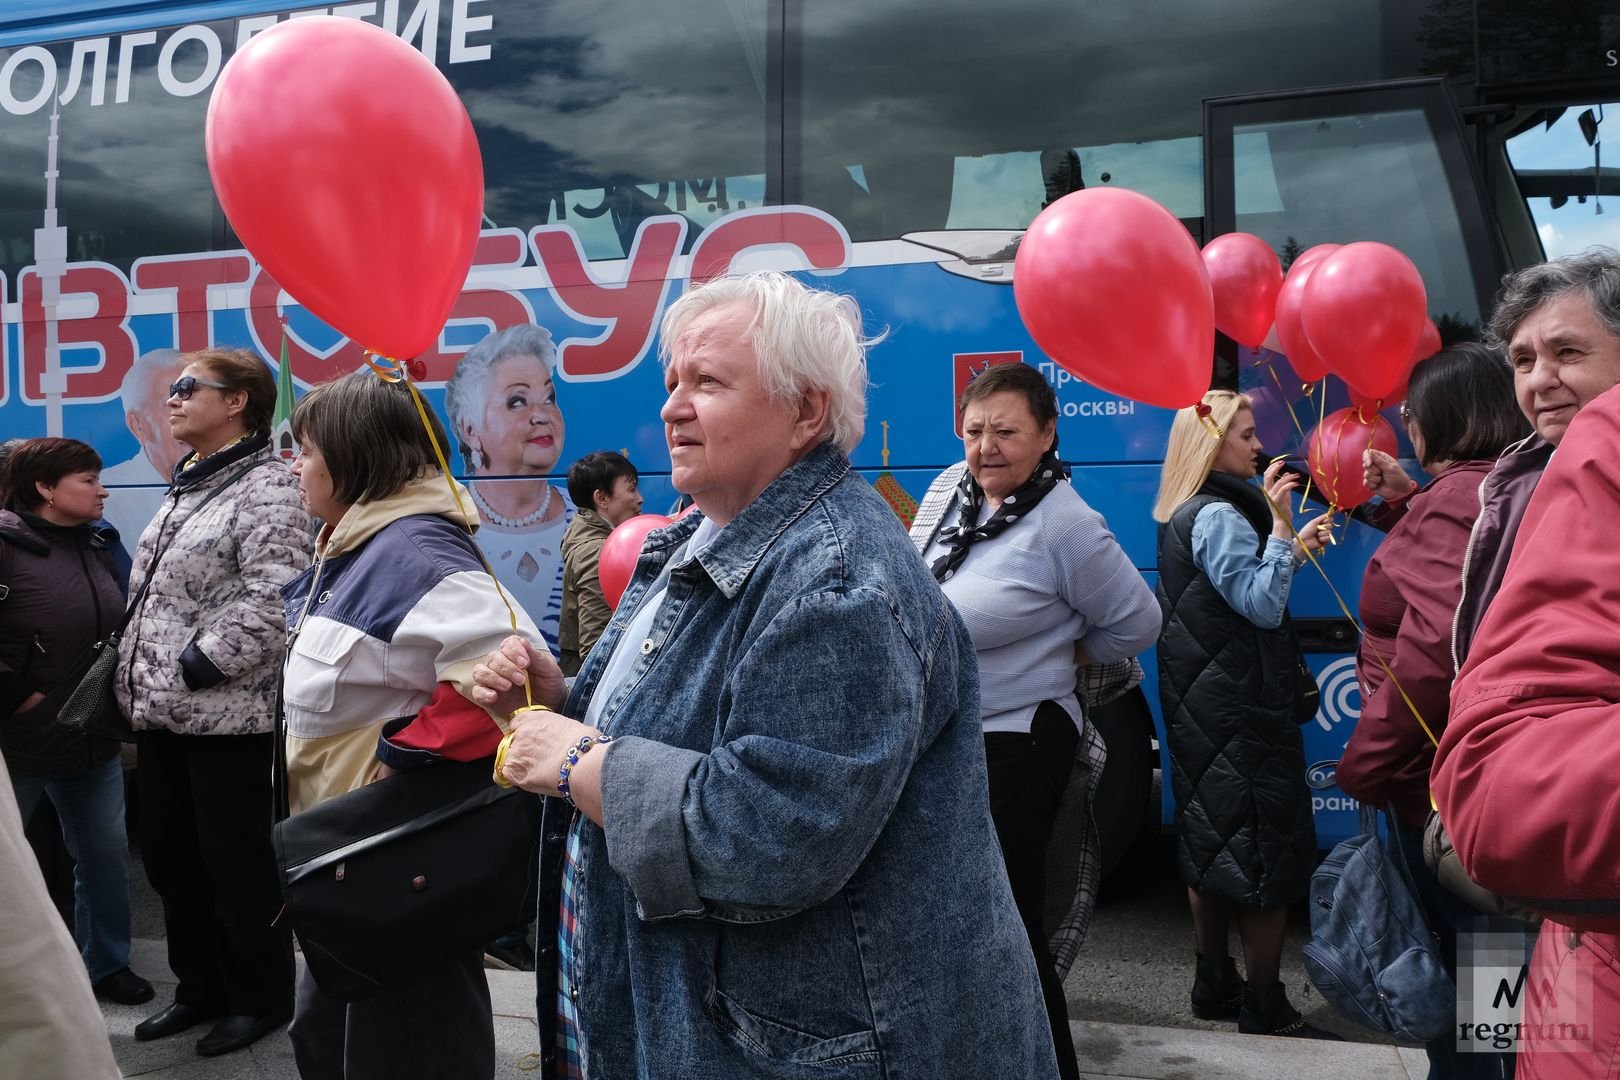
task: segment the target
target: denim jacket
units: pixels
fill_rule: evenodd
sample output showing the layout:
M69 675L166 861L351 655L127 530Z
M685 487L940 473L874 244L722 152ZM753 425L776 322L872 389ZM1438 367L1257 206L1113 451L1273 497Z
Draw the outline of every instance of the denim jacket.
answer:
M615 737L602 762L603 828L584 822L576 893L577 1006L589 1044L589 1079L715 1077L930 1080L945 1076L1055 1077L1056 1069L1031 953L1006 880L989 813L971 640L886 504L829 443L783 473L699 554L671 562L699 522L695 514L651 535L616 614L576 681L565 711L581 717L628 622L659 578L668 575L668 596L645 641L622 643L640 655L601 713L600 726ZM543 829L537 972L542 1055L550 1076L555 1057L556 919L567 806L547 799Z

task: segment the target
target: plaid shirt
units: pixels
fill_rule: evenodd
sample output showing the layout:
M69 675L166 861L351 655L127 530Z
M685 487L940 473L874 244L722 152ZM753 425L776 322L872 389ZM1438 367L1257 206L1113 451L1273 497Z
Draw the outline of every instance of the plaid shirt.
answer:
M580 851L580 836L583 818L577 814L568 829L563 866L557 942L558 950L557 1011L557 1061L554 1076L559 1080L584 1080L584 1043L572 983L575 955L574 943L577 930L576 891L577 862Z

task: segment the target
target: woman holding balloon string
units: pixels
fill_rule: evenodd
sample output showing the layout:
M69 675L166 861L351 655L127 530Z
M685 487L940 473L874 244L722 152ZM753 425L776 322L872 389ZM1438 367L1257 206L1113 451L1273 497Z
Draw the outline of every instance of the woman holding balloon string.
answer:
M1365 688L1361 716L1338 765L1337 780L1343 791L1372 806L1393 806L1403 854L1432 931L1440 938L1442 959L1455 977L1457 929L1485 915L1442 887L1422 856L1423 832L1431 806L1429 776L1436 750L1424 727L1437 738L1446 726L1453 675L1452 626L1462 591L1462 568L1473 527L1481 511L1480 487L1501 452L1530 433L1528 422L1515 401L1513 375L1503 352L1478 343L1462 343L1440 351L1414 368L1402 415L1417 458L1432 479L1420 487L1390 455L1371 449L1365 452L1365 485L1384 500L1385 514L1396 521L1366 567L1358 604L1363 633L1357 661L1358 682ZM1449 1036L1426 1045L1433 1077L1500 1077L1506 1055L1459 1052Z
M424 424L406 387L358 372L316 387L299 401L290 423L302 450L292 469L309 512L324 523L315 543L315 564L282 588L288 638L285 680L287 791L290 812L295 815L395 772L429 766L439 760L471 761L492 755L503 731L489 714L463 697L475 662L514 629L529 643L539 638L524 612L510 608L487 571L462 513L468 498L437 467L445 436L436 416ZM494 1074L495 1057L489 993L479 948L431 959L362 1000L347 1003L322 990L307 970L300 979L290 1038L302 1080L383 1076L429 1080L482 1080ZM401 951L419 947L401 940Z
M563 535L575 508L566 490L546 479L561 459L565 430L554 383L555 351L549 331L534 325L515 325L489 335L463 355L445 389L446 407L470 477L489 478L467 483L482 524L478 541L489 556L494 571L516 601L536 620L548 646L556 654L563 600Z
M1316 861L1316 840L1297 716L1298 647L1285 611L1295 568L1329 536L1329 514L1318 515L1294 532L1287 504L1299 478L1274 461L1256 488L1260 448L1249 398L1230 390L1205 393L1201 406L1179 410L1172 424L1154 517L1160 524L1158 594L1165 622L1158 644L1159 678L1177 808L1178 866L1187 887L1197 938L1196 972L1190 1000L1194 1014L1207 1019L1235 1019L1245 1033L1334 1038L1308 1025L1288 1000L1279 973L1288 905L1305 895ZM1227 953L1228 927L1235 914L1241 927L1247 983Z

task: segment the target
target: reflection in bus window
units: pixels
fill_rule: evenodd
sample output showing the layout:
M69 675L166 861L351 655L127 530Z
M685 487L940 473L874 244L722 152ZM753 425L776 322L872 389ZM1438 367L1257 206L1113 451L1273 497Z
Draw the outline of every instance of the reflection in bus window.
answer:
M68 233L68 260L108 262L127 272L134 259L150 255L212 250L223 240L223 216L214 197L204 158L203 123L209 95L175 96L159 86L158 48L135 51L127 77L128 104L113 104L113 89L106 88L106 103L93 105L90 90L81 91L59 107L56 208ZM23 116L6 114L0 126L0 158L6 162L0 189L0 269L11 275L34 261L34 229L40 226L46 203L45 173L51 122L49 108ZM181 44L171 57L171 78L187 83L206 68L206 52L198 41ZM20 64L9 86L14 96L28 101L42 90L43 72L38 64ZM47 46L61 74L70 70L74 48L70 41ZM210 23L216 32L229 37L231 23Z
M1237 126L1234 130L1236 230L1259 235L1283 256L1323 243L1378 241L1395 247L1411 258L1424 278L1432 316L1477 326L1480 314L1460 221L1433 132L1422 110L1414 109Z
M688 246L703 228L728 212L763 205L765 192L765 129L767 0L696 0L676 8L646 0L503 0L499 36L490 63L456 65L446 70L474 121L486 165L486 215L491 225L527 229L557 223L575 229L589 259L617 259L627 255L640 223L650 217L677 213L689 222Z
M798 171L785 177L784 191L841 219L855 240L889 238L920 230L1023 228L1049 199L1041 154L1073 150L1086 187L1118 186L1146 193L1183 219L1202 217L1202 102L1204 98L1417 75L1431 66L1416 27L1425 5L1396 0L1229 0L1215 5L1178 0L1006 0L989 6L973 0L866 0L859 4L802 5L803 118Z

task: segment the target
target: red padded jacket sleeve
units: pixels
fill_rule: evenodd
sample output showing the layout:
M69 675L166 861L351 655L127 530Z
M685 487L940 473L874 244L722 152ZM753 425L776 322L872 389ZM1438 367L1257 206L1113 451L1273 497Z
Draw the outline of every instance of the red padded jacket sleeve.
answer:
M1476 471L1440 480L1417 500L1388 540L1380 561L1381 572L1406 605L1393 647L1381 656L1400 686L1392 685L1374 655L1363 655L1366 682L1376 687L1364 702L1362 712L1336 772L1340 787L1358 799L1380 806L1393 801L1405 821L1420 826L1429 810L1429 773L1435 748L1400 692L1404 690L1422 720L1437 737L1446 725L1453 674L1450 648L1453 618L1461 594L1461 565L1478 507L1478 486L1484 475ZM1364 654L1376 647L1366 644Z
M1502 587L1492 601L1452 694L1452 716L1432 773L1438 804L1464 868L1480 885L1509 895L1555 902L1591 901L1593 910L1620 913L1620 681L1620 391L1611 390L1582 410L1568 430L1526 510ZM1614 915L1585 918L1560 914L1558 921L1595 930L1620 927Z

